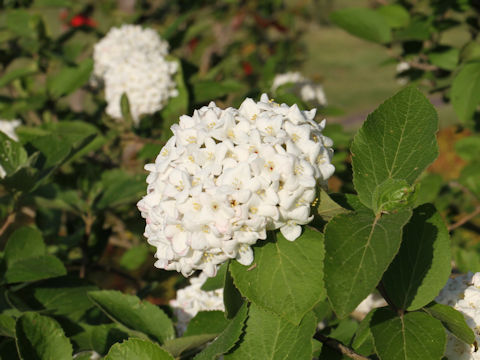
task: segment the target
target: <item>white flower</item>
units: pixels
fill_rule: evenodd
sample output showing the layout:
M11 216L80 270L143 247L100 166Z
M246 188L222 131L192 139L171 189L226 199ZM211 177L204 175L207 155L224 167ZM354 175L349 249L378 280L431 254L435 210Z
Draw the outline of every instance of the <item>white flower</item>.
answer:
M21 124L21 120L0 120L0 132L2 132L10 138L15 141L19 140L15 132L15 129ZM4 169L0 164L0 178L3 178L7 175Z
M223 300L223 288L210 291L205 291L201 289L208 277L202 273L197 277L190 278L190 285L177 291L176 299L170 301L170 305L172 306L177 319L176 329L180 336L184 333L191 319L200 311L212 311L216 310L223 311L225 310Z
M401 85L406 85L409 79L408 76L403 75L401 74L411 69L411 65L407 62L406 61L402 61L398 63L396 67L397 78L397 82Z
M92 84L103 82L105 89L105 94L108 105L106 111L111 116L115 118L122 118L120 103L121 95L126 92L130 105L130 109L134 122L138 124L140 115L153 113L163 108L170 98L178 95L172 75L177 71L177 63L168 61L164 58L168 55L168 43L160 38L153 29L145 29L137 25L123 25L119 28L112 28L107 34L94 48L94 67Z
M289 72L281 74L277 74L274 79L271 89L274 93L280 86L287 84L292 84L293 86L292 91L304 101L313 103L322 106L327 106L327 101L326 96L322 86L319 84L317 84L305 77L298 72Z
M442 304L451 306L462 313L467 323L472 329L475 335L476 342L480 344L480 273L470 273L453 278L450 278L445 286L435 300ZM480 359L480 351L476 351L475 346L471 346L464 343L449 332L447 332L447 344L445 353L445 357L450 360L476 360Z
M230 259L234 259L247 266L254 260L251 245L267 237L267 230L279 229L288 240L293 241L300 236L303 225L311 221L310 207L315 197L317 185L324 185L334 169L330 162L333 153L331 140L321 134L326 122L319 123L314 122L315 111L300 111L296 105L276 104L263 94L259 103L247 98L238 109L230 108L223 110L212 103L195 111L192 116L180 116L180 123L172 126L173 136L160 152L154 164L145 165L145 169L149 171L147 194L137 205L146 221L145 235L149 243L157 247L155 266L168 270L177 270L187 277L199 268L210 277L215 275L218 264Z
M353 312L359 317L363 319L370 311L376 308L383 307L387 305L387 304L383 297L380 295L376 293L372 293L367 296L356 308Z

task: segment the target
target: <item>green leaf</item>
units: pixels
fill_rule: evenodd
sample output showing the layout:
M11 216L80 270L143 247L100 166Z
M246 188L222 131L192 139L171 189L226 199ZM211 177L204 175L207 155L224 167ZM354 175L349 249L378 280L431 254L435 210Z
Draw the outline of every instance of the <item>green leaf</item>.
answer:
M55 277L66 275L67 272L62 262L56 257L52 255L42 255L44 256L30 257L19 260L8 266L7 270L4 276L7 283L11 283L42 280Z
M32 257L41 256L46 254L46 248L41 233L37 228L31 227L21 227L14 232L10 237L5 247L4 254L4 258L8 266L20 260Z
M204 345L208 342L213 340L218 334L203 333L198 335L185 336L178 338L173 339L166 341L162 347L166 350L173 356L177 358L183 353L190 350L196 349Z
M237 313L235 317L231 320L229 324L221 334L205 349L201 352L195 356L194 360L213 360L218 358L218 356L226 353L235 346L241 336L243 332L244 324L247 317L248 311L248 307L246 302Z
M419 309L429 303L436 297L447 281L451 272L451 262L450 240L448 231L441 216L431 204L425 204L414 210L412 217L403 230L403 240L399 252L384 275L382 282L391 301L399 308L411 311Z
M399 317L389 309L383 308L376 309L371 322L371 330L378 356L382 360L394 360L441 359L445 350L446 342L446 334L441 322L422 312L411 312Z
M103 191L102 195L96 204L97 209L113 208L131 201L137 201L145 191L145 177L143 174L131 175L120 169L114 169L102 172L101 180L101 184Z
M466 137L459 140L455 143L455 150L460 157L467 161L472 161L478 159L478 154L480 154L480 135L473 135Z
M245 302L240 292L235 285L229 269L225 272L225 281L223 295L223 300L225 308L225 316L227 319L231 319L236 316L237 313ZM228 267L230 267L231 261L229 261Z
M31 25L34 21L33 16L23 9L17 10L10 10L5 13L5 24L7 27L9 29L17 35L24 37L29 37L34 36L34 27Z
M475 335L473 331L467 323L463 314L458 311L452 307L445 305L433 302L423 308L423 312L424 311L435 318L441 321L444 327L459 339L470 345L474 343L475 339Z
M97 287L82 280L77 278L60 278L43 282L32 289L32 297L53 314L66 316L77 322L85 312L94 306L94 305L87 295L88 291L95 291Z
M55 98L70 94L85 84L86 84L90 77L93 67L93 63L92 59L85 59L82 63L75 67L64 67L55 75L48 77L47 82L47 87L50 94Z
M374 290L388 266L398 251L402 237L402 229L412 214L410 210L402 210L397 212L376 217L372 211L364 208L354 213L342 214L335 217L327 225L325 231L325 280L327 295L334 311L341 319L354 310L356 306Z
M32 59L28 58L17 57L11 62L5 70L4 74L0 78L0 87L6 86L11 82L16 79L31 75L38 71L38 67L37 62Z
M370 311L365 318L361 321L357 330L352 344L352 348L358 353L365 356L368 356L376 352L375 351L372 334L370 330L370 324L374 311Z
M380 6L376 11L385 18L386 21L391 28L400 28L405 27L409 24L410 20L410 15L406 9L403 6L395 4L389 4L391 5Z
M278 231L277 239L273 238L274 232L269 233L270 238L254 247L254 259L256 267L252 269L237 262L231 262L230 269L235 284L243 296L247 297L253 303L282 317L295 324L299 324L303 317L321 300L325 297L323 278L323 269L324 247L323 234L312 229L305 228L303 234L294 241L287 241Z
M244 89L244 85L236 80L226 80L219 82L218 81L202 80L203 81L198 81L193 84L193 92L195 103L202 103L208 101L212 101L220 98L226 95L234 93L239 92Z
M220 333L225 329L229 322L225 317L223 311L200 311L194 318L190 320L187 329L183 335L184 336L188 336L206 334L214 334L216 335Z
M142 244L137 246L133 246L124 253L120 260L120 265L124 268L131 271L138 269L147 259L149 253L146 244Z
M318 200L318 204L316 207L316 211L319 216L325 221L329 221L335 216L344 213L348 212L348 210L344 208L331 199L325 190L321 189L320 188Z
M448 47L443 46L433 50L427 54L430 61L430 63L440 68L448 70L455 70L459 61L459 56L460 52L458 48Z
M11 139L5 134L2 132L0 132L0 165L4 170L6 172L7 176L12 174L24 164L26 163L27 159L27 153L21 144Z
M108 316L113 320L121 324L130 329L142 332L148 335L161 343L174 336L174 329L171 321L161 309L151 303L144 301L142 302L137 296L123 294L118 291L102 290L87 293L94 303Z
M218 268L216 276L212 278L208 278L202 286L201 289L204 291L210 291L218 289L223 288L225 283L225 275L227 271L228 266L228 262L224 263Z
M166 105L161 111L163 121L162 126L162 132L160 138L161 142L166 142L173 134L170 129L173 124L177 123L180 116L187 113L189 104L189 94L184 80L184 76L181 61L170 56L169 60L177 62L178 66L177 71L174 77L175 82L178 93L176 97L170 99Z
M480 101L480 62L471 62L473 63L466 64L457 74L453 81L450 95L452 104L455 111L460 120L464 122L471 120L476 109Z
M3 336L15 338L15 319L12 317L4 314L0 314L0 336Z
M443 184L443 180L440 174L427 173L417 182L415 192L415 201L414 206L416 207L425 203L434 202L437 196L440 191Z
M383 212L388 212L403 208L412 208L414 201L414 187L409 185L405 180L391 179L387 179L376 187L373 194L372 203L374 206L373 210L377 214Z
M262 359L287 359L310 360L312 357L312 344L311 340L314 334L317 325L315 316L310 312L304 318L297 327L290 322L258 307L251 303L249 311L249 316L246 322L245 333L241 341L232 353L225 355L225 359L253 360Z
M128 97L126 93L123 93L120 100L120 105L122 117L125 123L128 127L132 126L134 122L131 114L129 101Z
M46 160L43 166L44 169L59 165L69 154L71 150L70 143L54 134L34 138L31 142L33 146L39 150L45 156Z
M405 180L410 186L425 168L435 159L438 153L435 135L438 128L436 111L422 93L413 87L407 87L386 101L376 110L370 114L355 137L352 146L352 161L354 176L353 181L360 200L368 207L375 209L373 195L377 186L390 179Z
M465 44L465 46L461 49L460 56L461 61L464 62L476 61L480 60L480 44L474 40L471 41Z
M473 162L469 164L464 168L462 170L460 177L459 182L466 187L480 200L480 163L478 160L477 162Z
M158 345L150 341L135 338L131 338L126 341L113 345L104 360L128 360L132 359L139 360L175 360L168 352L164 350Z
M409 25L405 28L397 30L394 35L395 40L400 41L422 41L430 39L431 29L431 22L429 19L421 18L415 18L410 21Z
M373 10L366 8L348 8L333 12L330 16L331 21L351 34L366 40L378 43L389 43L392 39L390 27L385 17Z
M49 317L40 315L32 312L26 312L16 321L16 335L17 347L20 355L23 360L36 360L40 359L45 360L72 359L72 346L69 340L65 335L62 329L56 321Z
M80 323L81 331L72 336L71 338L75 345L75 349L80 350L93 350L102 355L106 355L111 346L116 343L128 339L128 334L120 329L118 324L110 324L92 325Z

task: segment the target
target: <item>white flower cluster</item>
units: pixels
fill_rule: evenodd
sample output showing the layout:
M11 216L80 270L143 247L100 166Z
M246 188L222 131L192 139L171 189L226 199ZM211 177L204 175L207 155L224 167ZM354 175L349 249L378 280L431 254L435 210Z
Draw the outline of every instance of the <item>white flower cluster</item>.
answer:
M213 103L194 112L193 116L181 115L179 124L172 126L173 136L162 149L154 164L146 164L145 169L149 171L147 194L137 205L146 221L145 235L149 243L157 247L155 266L168 270L177 270L187 277L199 268L209 276L215 276L217 265L232 257L245 265L252 264L253 258L252 246L259 239L266 239L266 230L279 229L288 240L294 241L301 233L301 225L311 222L310 207L315 197L317 183L324 185L334 171L331 159L333 153L331 140L321 134L326 122L319 124L314 121L315 110L301 111L296 105L276 104L264 94L258 103L247 97L238 110L232 107L222 110Z
M282 74L277 74L274 79L271 89L274 92L280 87L286 84L293 84L293 92L298 96L304 101L313 103L314 104L322 106L327 106L327 101L326 96L322 86L306 78L298 72L289 72Z
M10 138L15 141L18 141L18 138L15 132L15 129L21 124L21 120L0 120L0 132L2 132ZM0 164L0 178L6 177L6 173L3 167Z
M480 344L480 273L468 273L449 280L436 299L438 303L451 306L463 314L467 323L474 331L476 342ZM480 350L476 350L474 345L470 346L461 341L452 334L448 332L447 337L447 344L445 353L445 357L450 360L480 360Z
M201 289L208 277L203 272L197 277L190 278L190 285L177 291L176 299L170 301L170 305L172 306L177 319L176 329L180 336L184 333L191 319L196 316L199 311L212 311L216 310L223 311L225 310L223 299L223 288L210 291L205 291Z
M150 114L162 109L166 104L169 98L177 96L178 92L172 76L177 70L177 63L165 60L168 53L168 43L160 38L153 29L145 29L137 25L123 25L118 28L112 28L102 40L94 46L94 69L92 83L103 81L105 88L105 95L108 103L106 113L115 118L122 118L120 100L123 93L127 94L133 119L137 125L141 114Z

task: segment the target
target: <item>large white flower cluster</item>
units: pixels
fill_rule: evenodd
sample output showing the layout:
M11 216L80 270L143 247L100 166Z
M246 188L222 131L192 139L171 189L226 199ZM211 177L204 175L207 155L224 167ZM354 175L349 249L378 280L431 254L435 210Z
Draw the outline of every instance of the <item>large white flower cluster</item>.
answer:
M197 277L190 278L190 285L177 291L176 299L170 301L170 305L172 306L177 319L176 328L179 335L183 334L187 328L188 324L192 318L196 316L199 311L212 311L216 310L223 311L225 310L223 299L223 288L210 291L205 291L201 289L208 277L203 272Z
M473 330L477 344L480 344L480 273L468 273L449 280L436 299L438 303L451 306L463 314L467 323ZM447 337L447 343L445 357L450 360L480 360L480 352L474 345L470 346L461 341L452 334L448 332Z
M108 105L106 111L111 116L115 118L122 118L120 102L122 94L126 93L129 100L131 113L134 121L138 124L140 114L150 114L162 109L167 103L169 98L177 96L176 85L172 76L177 70L177 63L164 59L168 54L168 43L160 38L153 29L145 29L137 25L123 25L118 28L112 28L102 40L94 46L94 71L93 83L103 81L105 88L105 94Z
M15 132L15 129L21 124L21 120L0 120L0 132L2 132L10 138L15 141L18 141L18 138ZM0 178L6 177L6 173L3 167L0 164Z
M146 221L145 235L149 243L157 247L155 267L178 271L187 277L200 268L209 276L215 276L217 265L232 257L247 266L253 262L252 246L259 239L265 239L267 230L279 229L287 239L293 241L301 234L301 226L311 221L310 206L315 197L317 184L325 185L327 180L333 173L331 140L321 134L326 121L319 124L314 121L315 110L301 111L296 105L276 104L264 94L258 103L247 97L239 109L229 108L223 110L212 103L194 112L193 116L181 115L179 124L172 126L173 136L162 149L154 164L146 164L145 169L149 171L147 194L137 205Z
M312 103L318 105L323 106L327 106L327 101L325 93L323 87L319 84L315 83L298 72L289 72L281 74L277 74L274 79L271 89L275 93L278 88L284 85L288 84L292 84L293 88L292 89L294 93L298 96L304 101Z

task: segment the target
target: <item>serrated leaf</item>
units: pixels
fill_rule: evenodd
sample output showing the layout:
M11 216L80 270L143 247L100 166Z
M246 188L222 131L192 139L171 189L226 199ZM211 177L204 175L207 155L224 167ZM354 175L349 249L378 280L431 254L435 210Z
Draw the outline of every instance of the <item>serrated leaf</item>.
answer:
M435 109L422 93L413 87L407 87L386 101L370 114L355 137L352 146L352 161L354 176L353 181L360 200L368 207L374 209L373 195L375 188L387 180L392 179L405 180L410 186L420 174L436 157L438 152L435 134L438 129L437 115Z
M229 323L223 332L204 350L195 356L194 360L212 360L217 359L218 356L226 353L235 346L242 334L245 322L247 318L248 310L247 304L245 302L235 316Z
M88 295L97 306L108 316L113 320L133 330L139 331L146 334L161 343L173 337L174 333L172 322L160 308L148 302L142 301L136 296L124 294L118 291L102 290L104 291L97 291L89 292Z
M41 256L46 253L46 248L41 233L37 228L31 227L21 227L14 232L10 237L5 247L4 254L4 258L8 266L19 260L31 257Z
M3 169L7 175L11 175L24 164L26 163L27 159L27 153L21 144L9 138L7 135L0 131L0 165Z
M424 176L417 182L415 192L415 197L414 208L425 203L434 202L437 196L440 191L443 184L443 178L438 174L428 173Z
M441 216L431 204L425 204L414 210L412 217L403 230L403 240L399 252L385 273L382 281L389 298L399 308L411 311L419 309L429 303L436 297L447 281L451 272L451 255L449 234Z
M217 273L215 277L209 278L204 283L201 288L204 291L210 291L218 289L223 288L225 283L225 275L227 271L228 266L228 262L224 262L217 270Z
M441 322L422 312L412 312L399 316L387 308L375 309L371 322L371 330L378 356L382 360L396 360L441 359L445 350L446 342L446 334Z
M406 9L402 6L397 4L390 4L379 7L376 11L385 18L386 21L391 28L399 28L404 27L408 25L410 20L410 15Z
M402 229L412 214L410 210L402 210L397 212L376 217L369 209L363 208L354 213L342 214L335 217L327 225L325 231L325 280L327 295L334 311L341 319L354 310L356 306L374 290L388 266L398 251L402 237Z
M320 189L319 194L318 204L316 207L317 214L324 220L327 221L331 220L335 216L344 213L348 212L348 210L344 208L331 199L325 190Z
M388 212L403 208L412 208L415 199L413 186L409 186L405 180L393 179L387 179L376 187L372 196L373 211L377 214L384 212Z
M433 302L423 308L423 312L424 311L435 318L441 321L445 328L449 331L459 339L466 343L470 345L474 343L475 339L475 335L473 331L467 323L463 314L458 311L452 307L445 305Z
M472 62L462 67L453 80L450 95L452 104L455 112L461 121L466 122L471 120L476 109L480 102L480 62Z
M225 317L223 311L200 311L195 317L191 319L185 332L182 336L188 336L206 334L214 334L216 335L220 333L225 329L229 322Z
M50 94L55 98L70 94L77 89L87 83L93 68L93 63L92 59L85 59L82 63L75 67L64 67L56 74L47 78L47 87Z
M315 316L310 312L303 319L298 326L293 325L292 323L282 318L251 304L249 311L249 316L246 322L245 334L240 342L231 353L224 356L225 360L232 359L246 360L269 359L283 359L310 360L312 357L312 344L311 340L314 334L317 325Z
M385 18L381 15L373 10L366 8L348 8L333 12L330 17L333 23L342 28L351 34L360 38L378 43L389 43L392 39L390 26L388 24Z
M367 357L375 352L373 340L373 337L370 330L370 324L374 311L370 311L366 316L360 323L353 340L352 347L356 352Z
M80 323L78 324L81 328L81 331L72 336L71 338L74 343L77 350L93 350L102 355L106 355L111 346L118 342L128 339L129 335L120 329L120 325L114 323L112 324L91 325Z
M253 248L256 267L252 269L237 262L232 262L229 267L235 284L243 296L247 297L251 302L280 316L295 324L299 324L302 318L321 300L326 296L323 283L323 269L322 265L324 254L324 247L323 234L310 228L305 228L303 234L294 241L288 241L278 232L275 239L271 236L277 233L269 233L270 239Z
M225 281L223 295L223 300L225 308L225 318L230 319L236 316L237 313L241 308L245 301L242 296L240 292L235 285L233 279L231 275L230 270L227 269L225 276ZM227 266L230 266L231 261L229 261Z
M45 360L72 359L72 346L69 340L65 335L63 330L57 322L50 317L44 316L31 312L27 312L17 319L16 326L16 335L17 347L21 357L24 360L36 360L40 359Z
M142 360L175 360L168 352L164 350L158 345L150 341L134 338L130 338L129 340L113 345L104 360L125 360L129 359Z
M198 348L204 345L208 342L213 340L219 334L202 333L204 334L185 336L178 338L173 339L166 341L162 348L168 351L172 355L178 358L184 352Z
M55 277L66 275L67 272L62 262L56 257L48 254L40 256L32 257L19 260L8 266L4 276L7 283L11 283L42 280Z

